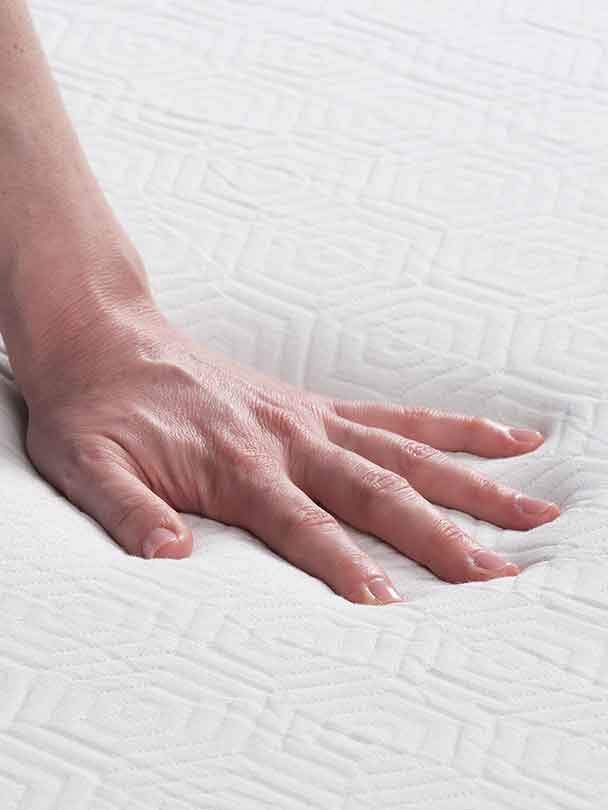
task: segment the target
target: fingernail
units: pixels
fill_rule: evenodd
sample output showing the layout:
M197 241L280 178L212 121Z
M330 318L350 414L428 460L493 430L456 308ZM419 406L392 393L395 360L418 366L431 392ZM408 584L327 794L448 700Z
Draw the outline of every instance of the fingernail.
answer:
M539 499L530 497L521 493L516 496L515 501L516 505L524 514L533 515L539 515L551 508L551 507L558 508L556 504Z
M509 428L508 432L515 441L527 443L535 443L543 439L543 435L539 431L521 428Z
M387 581L381 578L377 578L368 582L368 588L379 602L386 603L400 601L404 601L394 587L390 585Z
M177 541L178 539L175 533L165 528L156 528L150 532L143 542L142 547L143 556L147 559L162 556L159 552L166 546Z
M361 584L349 597L352 601L367 604L386 604L406 601L394 588L381 578L377 578Z
M497 553L488 549L479 549L471 552L471 557L476 566L485 570L494 572L504 569L508 566L512 567L516 572L520 572L518 566Z

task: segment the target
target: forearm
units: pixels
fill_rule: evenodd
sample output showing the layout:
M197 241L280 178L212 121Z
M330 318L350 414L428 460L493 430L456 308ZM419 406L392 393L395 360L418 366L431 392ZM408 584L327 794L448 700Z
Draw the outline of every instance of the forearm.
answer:
M151 300L146 275L137 254L113 214L95 178L73 128L23 0L0 0L0 326L17 380L26 387L30 377L54 350L57 342L71 341L75 348L105 318L111 318L116 302L146 302Z

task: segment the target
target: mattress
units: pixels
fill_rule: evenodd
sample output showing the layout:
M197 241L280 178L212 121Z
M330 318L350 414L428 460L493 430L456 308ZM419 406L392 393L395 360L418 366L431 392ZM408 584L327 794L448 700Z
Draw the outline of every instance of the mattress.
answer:
M528 532L507 531L455 511L442 510L485 546L504 552L524 569L519 576L467 584L446 583L373 536L346 529L386 570L410 602L383 607L352 604L278 556L246 531L187 514L196 542L189 560L144 560L126 555L97 524L36 473L23 450L26 411L4 353L0 370L0 787L4 810L510 810L589 810L608 806L608 40L608 14L602 1L530 0L261 0L35 0L34 18L82 143L107 196L144 258L156 300L169 319L207 346L314 392L450 409L539 429L547 441L529 456L493 460L461 455L462 463L562 507L559 519Z

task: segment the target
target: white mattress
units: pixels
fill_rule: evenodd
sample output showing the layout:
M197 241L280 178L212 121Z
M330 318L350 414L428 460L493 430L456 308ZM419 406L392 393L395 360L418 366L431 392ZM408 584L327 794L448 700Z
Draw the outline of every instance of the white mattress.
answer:
M548 436L544 446L529 456L505 460L463 459L497 479L560 503L560 519L527 533L502 530L453 511L450 515L486 545L504 551L525 569L519 577L472 584L449 585L372 537L352 533L385 567L411 603L382 608L350 604L242 531L190 515L196 543L191 559L146 561L125 555L96 522L63 498L32 469L23 451L25 411L4 356L0 381L0 793L4 810L406 810L584 810L608 806L608 15L604 2L555 0L264 0L36 0L35 18L80 136L106 192L146 261L157 300L169 317L206 345L315 391L461 410L540 429Z

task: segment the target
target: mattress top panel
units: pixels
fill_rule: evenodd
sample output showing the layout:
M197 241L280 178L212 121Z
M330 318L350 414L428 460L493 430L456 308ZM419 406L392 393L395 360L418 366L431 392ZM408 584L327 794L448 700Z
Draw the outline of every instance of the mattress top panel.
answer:
M33 470L23 450L24 410L5 355L0 356L0 576L4 618L0 626L0 782L10 808L56 810L225 809L422 810L592 810L608 803L608 716L606 709L608 614L608 164L604 165L608 135L608 16L603 3L321 0L103 2L35 0L34 17L82 144L112 206L143 256L156 300L171 321L217 351L309 390L344 398L369 398L471 413L543 431L545 444L530 455L500 461L463 455L463 463L513 487L560 504L557 521L526 533L504 530L456 511L443 510L482 544L505 553L524 569L518 577L458 585L446 583L372 536L344 527L390 574L410 602L382 609L348 603L242 530L187 514L196 542L191 559L146 561L125 555L97 523L66 500Z

